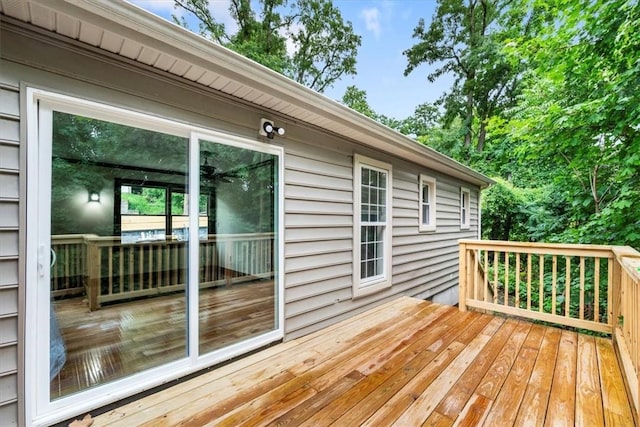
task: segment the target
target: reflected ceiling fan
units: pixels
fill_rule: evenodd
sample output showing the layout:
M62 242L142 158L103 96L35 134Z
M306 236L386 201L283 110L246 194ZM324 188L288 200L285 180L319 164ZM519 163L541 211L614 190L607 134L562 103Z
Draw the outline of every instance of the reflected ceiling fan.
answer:
M238 178L239 174L233 171L229 172L222 173L213 165L209 164L209 159L212 155L212 153L208 151L204 151L202 154L204 161L200 168L201 183L209 186L214 187L221 183L231 183L234 181L230 178Z

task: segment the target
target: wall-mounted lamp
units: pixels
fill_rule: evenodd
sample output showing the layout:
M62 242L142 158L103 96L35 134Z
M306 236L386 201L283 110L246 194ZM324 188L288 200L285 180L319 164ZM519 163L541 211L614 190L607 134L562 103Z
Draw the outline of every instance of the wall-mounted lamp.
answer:
M98 192L94 191L90 191L88 201L91 202L100 202L100 195Z
M260 123L259 134L265 136L269 139L273 139L276 134L280 136L285 135L285 129L281 127L276 127L273 122L273 121L263 118Z

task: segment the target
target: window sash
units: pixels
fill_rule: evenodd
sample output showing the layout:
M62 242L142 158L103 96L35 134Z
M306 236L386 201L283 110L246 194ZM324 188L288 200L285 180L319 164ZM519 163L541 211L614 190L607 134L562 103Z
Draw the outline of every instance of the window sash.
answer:
M437 205L436 196L436 179L425 175L420 175L419 186L420 186L419 197L419 231L435 231L436 227L436 209Z
M461 188L460 209L460 227L466 229L470 227L470 190L465 188Z

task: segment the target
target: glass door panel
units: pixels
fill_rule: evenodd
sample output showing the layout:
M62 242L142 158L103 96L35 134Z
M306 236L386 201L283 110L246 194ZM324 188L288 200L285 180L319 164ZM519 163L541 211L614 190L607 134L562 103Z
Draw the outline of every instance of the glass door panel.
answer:
M200 139L200 213L201 228L199 250L199 349L202 354L276 330L277 326L277 286L275 280L276 257L274 240L277 230L277 196L278 157L274 155ZM206 233L202 233L202 219L206 222Z
M188 356L186 300L188 233L184 232L188 223L182 220L184 213L179 206L187 197L188 139L100 120L54 111L52 127L51 194L51 216L50 357L50 399L54 400L184 358ZM171 194L173 188L181 189Z

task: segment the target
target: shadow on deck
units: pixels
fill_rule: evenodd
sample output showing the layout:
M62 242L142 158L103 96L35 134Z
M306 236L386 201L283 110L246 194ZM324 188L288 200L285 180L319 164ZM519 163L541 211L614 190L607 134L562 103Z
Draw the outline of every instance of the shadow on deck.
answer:
M521 321L473 312L461 312L455 307L443 306L407 297L403 297L310 335L275 346L96 417L94 426L169 425L331 425L342 426L365 425L378 426L395 424L403 426L436 425L502 426L507 425L590 425L633 426L632 411L611 340Z

